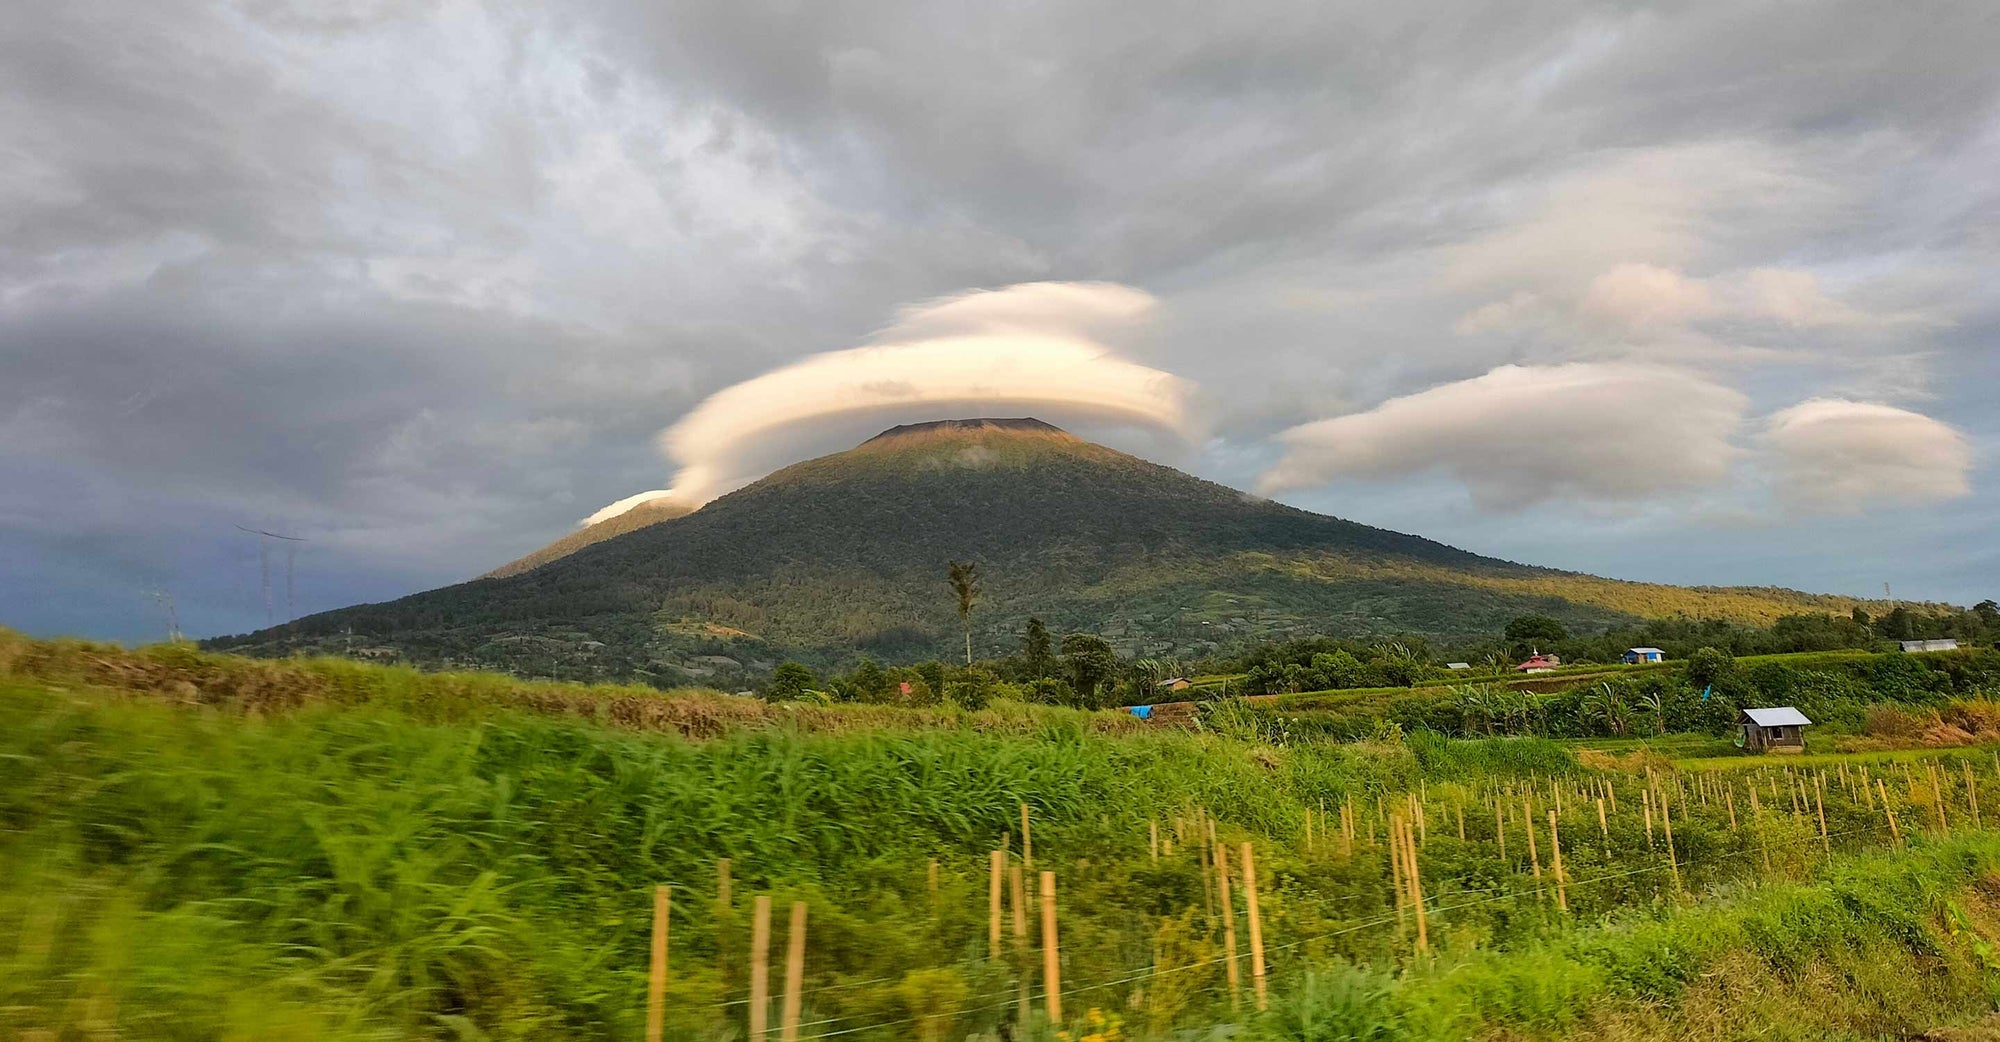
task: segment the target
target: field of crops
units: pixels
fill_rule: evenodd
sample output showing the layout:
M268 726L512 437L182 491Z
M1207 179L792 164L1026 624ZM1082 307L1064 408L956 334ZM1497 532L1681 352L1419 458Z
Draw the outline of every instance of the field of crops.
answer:
M1655 750L1601 744L1581 763L1574 747L1541 739L1450 740L1424 732L1375 742L1273 744L1250 734L1143 729L1124 717L1014 706L981 713L769 706L714 696L526 685L325 663L258 663L186 652L41 645L0 636L0 980L0 1038L646 1038L658 886L669 888L659 1026L668 1039L738 1039L757 1026L802 1039L1127 1038L1882 1037L1978 1023L2000 991L2000 838L1982 825L2000 810L2000 761L1990 749L1678 766Z

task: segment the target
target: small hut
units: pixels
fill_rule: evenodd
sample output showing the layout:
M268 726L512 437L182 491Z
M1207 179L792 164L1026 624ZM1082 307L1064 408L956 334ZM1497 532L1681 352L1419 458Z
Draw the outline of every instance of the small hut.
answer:
M1750 752L1802 753L1804 749L1803 728L1813 723L1795 707L1742 709L1739 719L1741 747Z

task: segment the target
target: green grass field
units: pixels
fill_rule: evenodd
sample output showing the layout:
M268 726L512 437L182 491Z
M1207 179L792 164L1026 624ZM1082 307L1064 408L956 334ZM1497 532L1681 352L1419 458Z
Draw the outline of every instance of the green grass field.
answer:
M0 1039L644 1038L652 889L673 886L665 1037L741 1039L748 1019L756 899L772 899L771 1025L781 1018L788 908L807 906L801 1038L1309 1039L1907 1037L1979 1026L2000 990L2000 836L1973 825L1975 803L2000 814L2000 778L1988 750L1749 761L1701 771L1669 750L1701 751L1677 736L1651 744L1678 765L1647 772L1586 769L1572 744L1532 739L1272 743L1261 731L1149 729L1124 716L1007 705L982 713L772 705L708 693L543 685L316 661L268 662L189 652L30 642L0 634ZM1004 886L1001 952L989 953L989 851L1023 864L1021 806L1032 818L1032 872L1054 873L1063 1020L1049 1024L1037 908L1016 943L1011 888ZM1254 852L1265 999L1260 1010L1242 845ZM1391 859L1391 827L1408 823L1416 880ZM1229 857L1231 915L1224 916L1209 822Z

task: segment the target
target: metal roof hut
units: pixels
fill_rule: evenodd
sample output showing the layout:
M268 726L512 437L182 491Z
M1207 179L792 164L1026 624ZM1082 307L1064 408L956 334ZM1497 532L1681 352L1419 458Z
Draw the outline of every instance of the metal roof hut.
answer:
M1743 709L1739 717L1739 746L1750 752L1802 753L1804 749L1803 728L1813 723L1795 707L1782 707Z

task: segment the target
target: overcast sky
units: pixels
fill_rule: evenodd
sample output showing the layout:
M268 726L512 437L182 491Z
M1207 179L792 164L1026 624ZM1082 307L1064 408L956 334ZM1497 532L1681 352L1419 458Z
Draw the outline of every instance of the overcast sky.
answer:
M264 624L254 527L297 535L296 604L301 613L465 579L552 539L606 504L654 488L713 494L790 458L843 447L878 428L976 407L1028 409L1117 445L1288 502L1518 560L1644 579L1977 601L2000 593L2000 409L2000 6L1982 3L1428 4L1002 4L249 2L16 4L0 50L0 625L133 640L165 633L153 590L170 592L190 633L238 632Z

